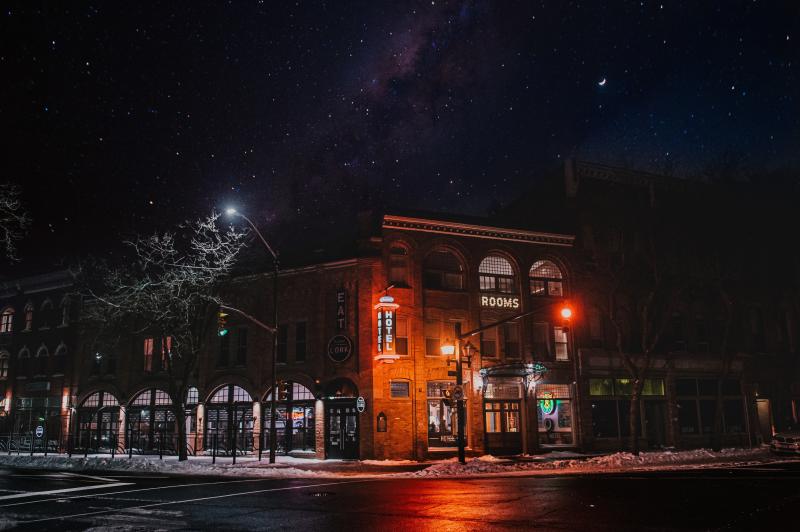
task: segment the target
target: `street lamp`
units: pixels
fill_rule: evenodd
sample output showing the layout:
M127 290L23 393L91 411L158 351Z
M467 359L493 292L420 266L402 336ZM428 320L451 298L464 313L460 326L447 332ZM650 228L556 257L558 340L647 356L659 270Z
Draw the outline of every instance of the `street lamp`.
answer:
M461 464L465 464L465 421L463 379L461 352L461 342L462 338L460 321L454 324L455 330L455 339L453 343L447 342L440 347L442 355L447 356L451 356L455 355L456 377L456 387L453 391L452 397L456 402L457 428L457 434L458 460ZM448 366L450 362L448 359Z
M272 379L271 388L272 390L270 402L270 436L269 463L275 463L276 447L276 422L277 378L276 374L278 339L278 285L279 263L278 254L269 244L252 221L247 217L233 208L229 208L225 211L228 216L237 216L242 218L256 234L273 259L273 323L274 327L271 363L271 369ZM259 442L259 453L262 446Z

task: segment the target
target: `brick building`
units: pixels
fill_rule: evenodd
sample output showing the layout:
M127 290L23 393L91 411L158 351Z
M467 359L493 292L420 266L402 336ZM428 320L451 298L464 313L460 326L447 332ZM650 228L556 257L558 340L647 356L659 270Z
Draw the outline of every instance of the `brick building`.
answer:
M646 237L642 230L655 204L676 277L688 279L662 312L663 329L642 377L638 433L643 448L708 446L711 440L718 394L721 398L720 430L724 444L746 445L768 440L774 431L796 424L800 399L797 355L797 256L763 235L775 216L765 213L756 221L720 215L720 206L754 205L699 184L584 163L568 163L565 172L491 220L438 215L386 214L364 226L355 250L328 261L302 258L279 274L277 450L326 458L427 458L451 455L456 447L455 371L441 347L454 342L457 325L463 333L481 329L460 346L469 363L463 371L467 446L470 453L516 454L556 448L619 449L627 445L633 378L623 362L623 352L642 365L636 306L630 303L628 316L611 318L606 307L608 278L599 267L602 256L641 254ZM152 452L174 449L175 421L169 404L185 401L190 452L254 452L267 448L270 405L272 335L235 313L229 317L229 334L219 338L212 330L186 399L170 397L160 359L170 350L169 340L125 333L113 347L99 348L89 331L72 332L72 325L21 332L28 298L38 310L48 297L56 309L67 287L56 284L42 291L38 280L5 284L3 324L0 372L5 419L22 419L34 393L70 419L64 425L74 447ZM271 273L239 275L227 283L227 302L268 324L272 314ZM71 360L63 374L27 371L19 352L41 342L54 353L60 349L59 332ZM722 265L744 265L726 272L723 284L697 274L707 257L720 255ZM637 287L627 285L619 300L634 302ZM727 310L715 285L724 284L733 310ZM568 305L576 316L566 322L558 312ZM765 211L789 212L773 204ZM17 425L17 435L33 428Z

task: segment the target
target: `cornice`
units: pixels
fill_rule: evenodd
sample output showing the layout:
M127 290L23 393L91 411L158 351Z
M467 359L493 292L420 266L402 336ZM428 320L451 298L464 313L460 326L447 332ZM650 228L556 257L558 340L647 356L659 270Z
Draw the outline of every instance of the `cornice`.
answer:
M389 229L424 232L485 239L509 241L531 244L569 247L573 245L575 237L571 235L538 232L516 229L503 228L427 219L390 215L385 215L383 219L383 229Z

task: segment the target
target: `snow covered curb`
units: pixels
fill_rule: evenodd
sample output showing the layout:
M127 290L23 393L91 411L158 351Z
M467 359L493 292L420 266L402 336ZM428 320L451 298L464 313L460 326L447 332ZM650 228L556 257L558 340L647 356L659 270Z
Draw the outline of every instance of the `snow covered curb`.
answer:
M632 471L695 469L769 463L783 460L770 454L766 447L752 449L725 449L719 453L704 449L681 451L642 452L638 457L628 453L617 453L580 459L573 458L543 461L514 461L487 455L471 459L463 466L454 459L438 461L419 471L381 471L382 466L400 466L417 464L409 460L389 461L367 460L359 462L326 461L288 458L275 465L251 460L235 464L225 463L213 465L208 460L198 459L180 462L175 459L160 460L154 457L140 456L133 458L104 456L85 458L80 457L52 456L0 455L0 466L61 471L102 472L137 472L182 475L269 478L371 478L380 477L403 478L460 478L478 476L525 476L604 473ZM312 466L311 471L303 466Z
M724 449L718 453L705 449L678 451L641 452L639 456L624 452L582 459L569 459L544 462L511 462L487 456L472 459L462 466L454 459L435 464L423 470L402 475L404 476L422 478L479 476L494 475L549 475L608 473L615 472L694 469L769 463L783 460L770 454L767 447L751 449Z

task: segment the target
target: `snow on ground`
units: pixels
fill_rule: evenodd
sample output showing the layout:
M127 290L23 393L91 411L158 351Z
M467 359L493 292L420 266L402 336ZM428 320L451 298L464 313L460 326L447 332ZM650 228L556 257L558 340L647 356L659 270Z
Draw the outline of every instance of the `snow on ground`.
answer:
M11 529L15 527L17 523L14 521L10 519L0 516L0 530L6 530Z
M260 462L254 457L241 457L232 465L230 457L218 458L217 464L211 464L211 457L195 457L180 463L176 457L167 457L163 461L153 456L135 456L132 460L125 456L98 455L87 458L59 456L0 455L0 466L8 466L66 471L100 472L105 471L125 471L185 475L285 478L367 477L386 476L412 478L465 477L479 475L531 475L584 474L605 472L684 469L765 463L782 460L770 454L767 446L751 449L725 449L718 454L707 449L676 451L643 452L637 456L623 452L599 456L565 452L509 459L486 455L470 459L463 465L452 459L421 463L408 460L368 460L360 461L322 460L279 456L276 464L268 464L266 457ZM391 470L391 467L415 466L425 467L416 471Z

